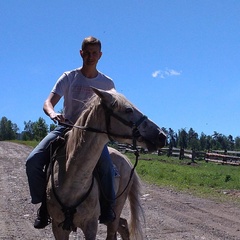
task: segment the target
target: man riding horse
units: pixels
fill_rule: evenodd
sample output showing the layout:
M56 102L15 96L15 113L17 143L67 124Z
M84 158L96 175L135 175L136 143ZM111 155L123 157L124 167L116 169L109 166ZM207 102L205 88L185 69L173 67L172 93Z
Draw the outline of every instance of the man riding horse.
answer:
M41 203L34 225L35 228L43 228L50 223L46 203L46 171L45 167L48 166L50 159L50 150L49 145L59 136L63 135L67 128L60 124L65 123L73 125L85 108L86 101L91 98L94 93L91 87L94 87L105 90L110 90L115 88L112 79L97 70L97 64L102 55L101 48L101 42L97 39L93 37L88 37L83 40L80 52L83 62L82 67L63 73L54 86L50 94L44 103L43 110L55 123L60 123L59 125L42 140L30 154L26 161L26 171L28 179L32 204L36 204ZM100 223L106 223L111 222L116 218L113 209L115 195L113 182L115 171L106 145L103 150L100 158L96 167L98 171L100 181L104 194L108 200L101 204L101 208ZM61 98L64 97L63 113L56 113L54 108Z

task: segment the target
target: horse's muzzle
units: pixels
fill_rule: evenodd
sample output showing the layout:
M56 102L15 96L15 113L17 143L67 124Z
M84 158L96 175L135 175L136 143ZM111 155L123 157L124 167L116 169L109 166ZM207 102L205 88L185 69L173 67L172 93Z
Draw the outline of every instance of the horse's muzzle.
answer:
M166 136L164 132L160 130L159 134L158 135L158 148L161 148L165 146L166 142Z
M148 138L143 138L142 141L144 141L146 144L148 151L151 152L155 151L165 146L166 142L166 136L164 132L160 129L158 129L158 131L155 135L155 137L150 139L151 138L146 139Z

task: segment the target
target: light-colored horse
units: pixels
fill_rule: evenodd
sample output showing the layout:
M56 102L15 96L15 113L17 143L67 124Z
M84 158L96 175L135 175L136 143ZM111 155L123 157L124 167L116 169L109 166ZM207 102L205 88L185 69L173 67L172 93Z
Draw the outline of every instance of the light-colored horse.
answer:
M94 89L96 96L91 100L89 105L77 121L75 125L68 134L66 151L65 155L65 149L61 149L57 152L56 159L52 168L52 174L48 183L47 190L47 202L49 213L52 219L52 229L56 240L68 240L70 232L78 227L82 229L84 235L86 240L95 240L97 235L98 221L100 213L99 195L100 191L96 178L94 181L93 172L104 146L109 140L109 139L127 143L137 142L141 146L146 147L150 150L155 150L164 146L166 137L160 128L145 116L138 110L122 95L114 91L106 91ZM140 186L139 179L135 171L130 179L132 166L128 159L116 150L109 148L111 157L119 172L120 177L115 179L116 201L114 210L116 214L116 219L112 222L107 224L107 240L116 240L118 231L124 240L133 239L140 240L144 238L141 229L142 210L140 202ZM131 218L128 232L128 225L125 219L120 218L121 213L127 198L129 199Z

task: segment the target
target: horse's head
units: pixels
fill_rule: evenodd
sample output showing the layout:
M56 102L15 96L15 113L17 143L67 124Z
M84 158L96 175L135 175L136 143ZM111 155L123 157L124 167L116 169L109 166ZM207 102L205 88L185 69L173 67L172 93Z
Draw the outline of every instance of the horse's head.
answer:
M106 117L106 125L107 131L110 137L119 142L133 143L129 141L136 141L138 145L148 148L149 151L154 151L164 146L166 141L166 136L164 132L153 122L144 115L131 103L122 95L114 91L105 91L93 88L94 92L101 98L101 104L104 108Z

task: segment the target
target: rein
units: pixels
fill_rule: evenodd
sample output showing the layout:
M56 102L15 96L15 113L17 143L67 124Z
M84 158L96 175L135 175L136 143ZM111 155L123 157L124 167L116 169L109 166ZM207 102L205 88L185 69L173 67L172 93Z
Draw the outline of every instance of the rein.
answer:
M134 150L137 150L136 145L136 140L140 135L138 128L145 119L147 119L147 116L143 115L137 122L133 123L132 121L128 121L124 119L116 114L104 104L101 105L104 107L106 116L106 125L107 131L91 127L81 126L76 125L68 123L59 123L60 125L73 128L77 128L81 130L86 131L100 133L107 134L110 140L112 140L111 136L114 137L119 137L127 139L132 139L133 147ZM132 135L123 135L115 133L112 133L110 127L110 118L113 117L125 125L131 127L132 129Z

